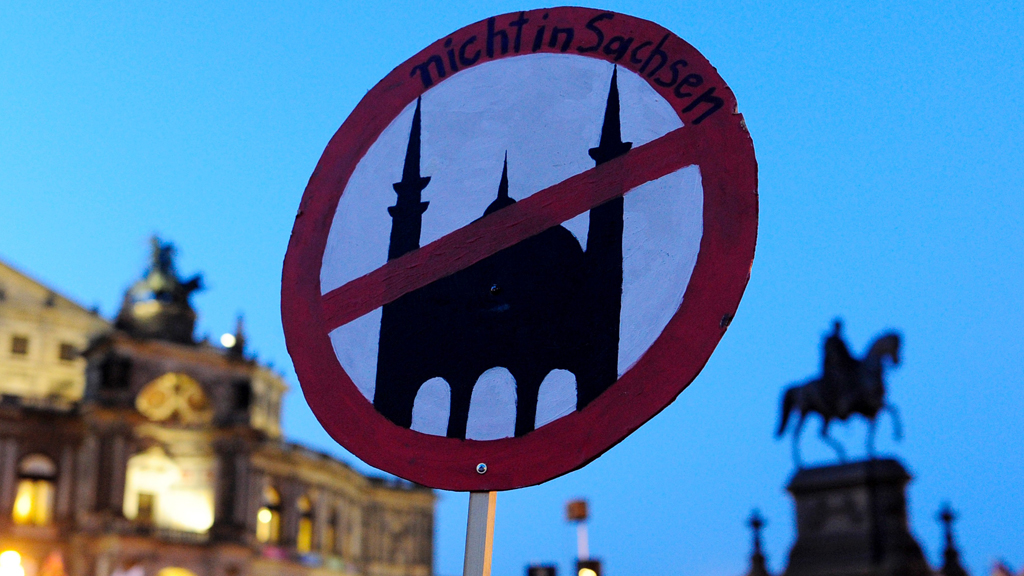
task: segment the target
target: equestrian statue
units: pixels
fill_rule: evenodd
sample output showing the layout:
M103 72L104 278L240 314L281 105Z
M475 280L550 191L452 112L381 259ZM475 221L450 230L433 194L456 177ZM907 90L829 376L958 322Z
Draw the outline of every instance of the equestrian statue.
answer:
M844 421L854 414L860 414L868 420L867 452L870 459L874 457L874 441L877 418L882 411L888 411L893 419L895 440L902 439L902 427L897 408L885 401L884 369L899 364L900 335L895 332L885 333L876 339L862 359L853 358L841 334L842 322L835 320L832 334L825 339L822 376L787 388L782 397L781 417L776 437L780 437L786 432L791 413L799 412L793 432L793 456L798 467L802 467L799 449L799 438L806 416L812 412L820 415L823 421L819 437L837 452L840 461L846 461L846 453L842 445L827 432L832 419Z

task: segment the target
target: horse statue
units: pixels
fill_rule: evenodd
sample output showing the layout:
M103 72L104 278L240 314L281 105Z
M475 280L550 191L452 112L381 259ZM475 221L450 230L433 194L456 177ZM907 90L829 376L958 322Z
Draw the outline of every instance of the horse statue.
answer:
M867 450L869 457L874 457L874 441L877 418L881 411L888 411L893 419L895 440L902 439L902 427L897 408L885 401L884 372L887 366L899 364L900 335L894 332L885 333L876 339L862 359L853 358L841 334L842 322L835 320L832 333L824 343L823 371L821 377L788 387L782 397L781 418L776 437L781 437L786 430L792 412L800 412L793 433L793 456L798 467L802 467L799 450L799 438L807 414L813 412L823 416L820 438L836 451L840 461L846 462L846 453L842 445L827 433L832 419L844 421L855 413L868 418Z

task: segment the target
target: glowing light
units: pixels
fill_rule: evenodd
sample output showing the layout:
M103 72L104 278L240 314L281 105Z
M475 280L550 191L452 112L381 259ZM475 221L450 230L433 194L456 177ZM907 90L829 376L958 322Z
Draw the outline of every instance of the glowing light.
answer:
M176 529L202 533L207 531L213 525L213 498L212 491L207 489L186 489L177 487L162 495L166 507L161 511L167 511L166 521L169 526Z
M269 504L260 507L257 513L256 537L259 542L266 543L276 543L280 535L280 513L275 504ZM273 493L276 499L276 492ZM268 490L273 491L269 487Z
M272 518L272 514L270 510L266 508L261 508L258 512L257 518L260 523L266 524L270 522Z
M157 574L157 576L196 576L194 572L180 567L167 567L160 570Z
M159 447L154 447L129 459L126 476L123 512L128 519L138 519L151 521L157 526L198 533L204 533L212 526L214 505L213 489L209 482L201 480L207 473L211 474L213 463L203 460L184 460L184 469L181 462L171 458ZM190 478L198 480L185 481Z
M19 484L14 506L14 516L16 523L25 524L29 522L31 514L33 501L33 487L31 482L23 482ZM16 555L17 553L12 551Z
M8 550L0 553L0 576L24 576L25 571L21 564L21 555L17 552L12 550Z
M578 573L578 576L597 576L597 574L593 569L589 568L581 568Z
M235 336L229 333L224 333L220 338L220 342L224 348L229 348L235 346L236 342Z
M11 518L17 524L24 524L47 525L50 521L53 490L53 485L51 481L43 479L23 479L19 481Z

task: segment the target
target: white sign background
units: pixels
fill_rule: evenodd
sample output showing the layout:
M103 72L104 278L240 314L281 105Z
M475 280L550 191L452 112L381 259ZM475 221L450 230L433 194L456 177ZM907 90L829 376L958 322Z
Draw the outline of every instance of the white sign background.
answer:
M449 76L422 95L421 175L432 177L422 196L431 203L422 218L421 247L477 219L496 195L504 156L508 154L509 194L516 201L595 166L587 151L598 144L613 66L605 61L567 54L535 54L492 61ZM703 197L699 168L690 166L629 191L624 197L623 282L618 369L620 376L635 363L660 334L679 307L697 258L702 233ZM411 102L387 127L358 164L341 196L329 235L320 273L322 295L376 269L387 262L391 218L386 209L397 200L391 184L400 181L415 103ZM672 107L635 73L618 68L622 139L638 147L682 126ZM380 308L332 331L330 335L337 359L366 399L373 401L381 315ZM585 248L589 216L585 213L563 224Z

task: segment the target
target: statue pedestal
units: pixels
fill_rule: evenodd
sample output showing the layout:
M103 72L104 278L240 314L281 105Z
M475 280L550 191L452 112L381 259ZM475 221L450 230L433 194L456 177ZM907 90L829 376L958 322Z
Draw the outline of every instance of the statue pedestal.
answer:
M799 470L792 478L786 489L794 496L796 508L797 539L790 552L784 576L929 576L931 572L920 547L908 529L905 488L911 476L896 459L874 459L844 464Z

